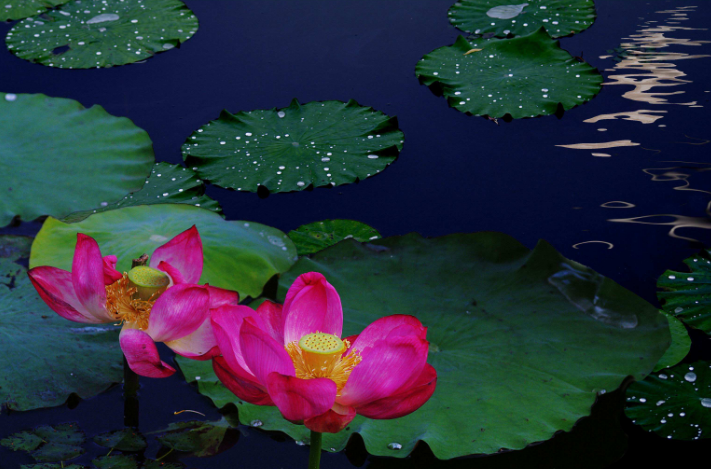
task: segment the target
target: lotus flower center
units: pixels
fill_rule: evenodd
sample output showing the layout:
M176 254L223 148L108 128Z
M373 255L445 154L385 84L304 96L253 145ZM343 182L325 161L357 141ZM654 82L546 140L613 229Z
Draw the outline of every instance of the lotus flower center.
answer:
M299 341L295 341L286 345L286 349L293 361L295 368L296 376L303 379L328 378L337 384L338 396L345 385L352 370L362 359L358 351L353 350L345 356L342 355L350 346L349 342L331 334L316 332L302 337Z
M122 278L110 285L106 285L106 308L119 323L125 323L142 330L147 330L150 313L154 303L160 294L167 289L170 284L170 279L164 272L145 266L138 266L123 274Z

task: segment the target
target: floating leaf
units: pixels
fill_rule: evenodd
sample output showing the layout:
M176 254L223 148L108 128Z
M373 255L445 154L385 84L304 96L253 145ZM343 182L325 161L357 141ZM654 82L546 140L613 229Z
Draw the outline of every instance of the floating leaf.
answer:
M93 214L125 207L143 205L178 203L193 205L219 213L223 213L218 202L204 195L205 185L192 170L176 165L160 162L155 165L141 190L127 195L116 203L104 205L98 209L72 213L61 220L71 224L80 221Z
M324 435L324 447L340 451L353 433L360 433L370 454L403 457L410 453L419 439L425 441L439 460L470 454L495 452L501 448L516 449L553 437L554 432L570 430L577 420L589 414L598 393L615 389L630 375L641 380L651 371L670 343L667 319L642 299L586 267L566 259L544 241L531 251L504 234L486 232L427 239L415 235L387 238L363 244L348 240L301 260L280 279L280 298L299 273L315 271L324 273L339 293L344 307L344 336L355 334L379 317L398 313L416 315L426 327L431 350L428 360L438 372L438 386L432 398L417 412L397 420L371 420L359 416L341 433ZM181 369L189 381L197 380L200 392L212 399L219 408L231 402L237 404L240 422L269 430L281 430L299 441L306 441L308 430L283 419L276 408L242 403L216 380L209 363L178 359Z
M669 439L692 440L709 437L708 429L711 425L711 367L709 362L696 362L692 364L681 364L649 376L643 381L634 383L628 388L626 414L633 422L647 430Z
M188 166L193 167L203 179L221 187L256 192L260 186L272 192L300 191L310 186L337 186L366 178L380 172L396 159L403 144L403 133L398 129L397 120L371 108L362 106L352 100L347 103L336 101L312 102L301 105L295 100L285 109L258 110L233 114L223 111L219 118L207 124L193 133L183 146L183 155Z
M133 456L120 454L121 455L112 455L100 457L91 462L99 469L138 469L138 465Z
M94 437L93 441L100 446L117 450L131 452L140 451L146 448L147 444L145 438L138 432L130 427L119 430L100 434Z
M111 116L100 105L86 109L77 101L61 98L51 98L41 94L0 94L0 188L4 195L0 203L0 226L6 226L16 215L27 221L43 215L62 217L73 211L98 207L103 203L110 203L141 188L154 160L151 141L147 133L133 124L129 119Z
M22 59L58 68L96 68L127 64L145 60L160 52L174 48L192 37L198 29L198 19L180 0L125 0L110 2L103 0L84 0L80 2L70 2L56 10L50 11L40 17L26 19L15 25L7 34L6 42L9 50Z
M76 241L76 234L80 232L96 238L104 255L112 254L118 256L117 270L129 271L132 260L144 253L151 254L155 249L194 224L199 231L203 243L204 265L201 283L208 283L213 286L237 290L242 298L247 296L258 297L268 280L274 275L288 270L296 258L296 250L289 238L279 230L256 223L237 221L226 221L216 213L193 206L180 204L129 207L95 214L78 223L67 224L53 218L48 218L34 241L29 266L48 265L70 270Z
M498 37L504 37L510 34L517 36L525 35L544 27L551 36L555 38L575 34L588 28L595 20L596 14L593 0L530 0L518 3L514 0L461 0L454 4L450 9L448 13L450 21L454 26L468 33L481 34L493 34Z
M24 18L45 12L48 8L52 8L68 2L70 0L4 0L0 6L0 21L12 21Z
M157 439L160 443L167 447L177 451L188 452L197 457L208 457L220 453L220 447L225 439L227 433L231 428L230 424L224 419L215 422L193 421L187 421L171 423L166 430L162 430L154 433L165 433Z
M665 312L661 312L666 316L669 323L671 338L671 344L654 369L655 372L675 365L684 359L689 352L691 345L691 339L683 323L670 314Z
M658 297L665 311L692 327L700 329L708 334L711 334L711 263L709 251L703 251L683 261L690 269L689 273L676 272L668 270L658 279L657 286L661 289L658 293Z
M363 223L357 221L336 219L338 220L326 220L303 225L288 233L288 235L294 243L300 256L314 253L339 242L345 239L354 239L358 241L369 241L381 238L380 234L373 228Z
M122 356L118 343L118 330L108 327L87 326L63 319L46 306L31 284L25 268L6 259L0 259L0 334L3 338L3 352L0 356L0 405L16 410L24 410L61 405L72 392L86 399L103 391L111 384L122 380Z
M32 451L31 456L39 462L49 462L64 461L75 458L84 452L80 445L84 442L84 435L76 424L62 424L51 426L42 426L30 431L20 432L2 440L0 444L13 450Z
M84 469L86 467L74 464L69 465L65 465L62 463L41 463L37 464L24 465L20 466L20 469Z
M475 115L484 115L497 118L509 115L513 118L532 117L556 113L559 106L567 110L590 100L600 91L603 78L597 70L586 63L577 61L542 29L527 36L505 40L479 40L471 43L461 35L452 46L442 47L428 54L417 64L416 73L422 83L441 91L451 106L462 112ZM465 55L473 47L480 47L482 51Z

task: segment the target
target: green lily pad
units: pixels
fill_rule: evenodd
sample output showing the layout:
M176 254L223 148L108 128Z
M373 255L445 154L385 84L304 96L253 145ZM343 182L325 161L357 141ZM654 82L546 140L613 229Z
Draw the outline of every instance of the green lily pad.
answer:
M84 469L86 467L74 464L69 465L65 465L62 463L37 463L39 464L22 465L19 469Z
M577 61L541 28L526 36L507 40L481 39L470 42L461 35L453 45L440 48L424 56L416 67L416 74L422 83L439 91L446 97L449 105L462 112L499 118L508 115L514 118L532 117L556 113L560 105L565 111L589 101L600 91L603 78L597 70L586 63Z
M711 425L711 366L709 362L700 361L692 364L681 364L649 376L644 381L632 383L627 391L627 404L625 413L636 424L667 439L692 440L709 437L708 429Z
M144 253L149 254L176 235L196 224L203 243L204 263L203 273L200 281L214 286L238 291L241 297L249 296L258 297L263 287L271 277L290 268L296 258L296 250L290 239L281 231L256 223L240 221L227 221L214 212L184 204L168 204L130 207L95 214L78 223L67 224L50 217L45 222L33 243L30 266L50 265L70 271L76 240L76 234L81 232L96 239L104 255L114 254L118 257L117 270L129 271L132 260Z
M326 220L303 225L288 233L288 235L294 243L300 256L314 253L339 242L345 239L354 239L358 241L369 241L381 238L377 230L363 223L357 221L336 219L337 220Z
M94 437L93 441L100 446L117 450L130 452L141 451L147 447L146 439L142 435L132 428L125 428L120 430L103 433Z
M709 251L703 251L683 261L690 269L690 273L675 272L668 269L658 280L657 285L660 289L657 296L662 304L663 309L690 326L711 334L711 263Z
M104 0L84 0L80 2L70 2L39 17L25 19L17 24L8 32L6 40L8 49L20 58L51 67L79 69L107 67L132 63L147 59L158 53L174 48L192 37L198 29L198 18L180 0L122 0L108 3Z
M671 336L671 344L660 360L655 366L654 371L659 371L665 368L671 367L677 364L683 360L689 352L691 347L691 339L683 323L667 312L662 312L668 319Z
M186 468L184 464L177 462L166 462L154 460L146 460L143 466L143 469L181 469Z
M258 110L233 114L223 111L218 119L207 124L192 134L182 148L184 160L206 181L225 188L256 192L260 187L273 192L299 191L311 186L338 186L369 177L380 172L396 159L404 141L403 133L398 129L397 120L371 108L362 106L352 100L347 103L336 101L312 102L301 105L294 99L289 107L281 109Z
M72 213L61 220L68 223L80 221L93 214L130 206L175 203L190 204L219 213L223 212L218 202L204 195L205 185L193 171L184 167L161 162L155 165L141 190L127 195L116 203L103 205L97 209Z
M12 21L29 17L30 16L45 12L49 8L53 8L68 2L70 0L5 0L0 7L0 21Z
M228 432L231 428L230 424L224 419L215 422L193 421L187 421L171 423L167 429L152 433L162 433L164 434L156 439L163 445L176 451L187 452L196 457L208 457L217 454Z
M63 404L71 393L75 393L85 399L101 392L113 383L122 381L122 356L118 343L118 331L111 328L84 325L68 321L60 317L45 305L30 282L25 268L7 259L0 258L0 334L3 338L3 352L0 356L0 406L16 410L27 410Z
M642 380L653 368L670 343L668 320L642 299L586 267L564 258L543 240L532 251L504 234L487 232L426 239L414 234L360 244L349 239L301 260L280 279L280 298L298 274L310 271L322 272L339 292L344 309L344 336L356 334L380 316L402 313L417 316L429 330L430 352L428 360L438 372L438 386L432 398L417 412L396 420L372 420L358 416L342 433L324 435L324 447L339 452L353 433L360 433L370 454L403 457L410 453L419 440L425 441L439 460L470 454L497 452L500 448L520 449L529 444L551 438L556 431L569 431L578 419L588 415L598 394L616 389L630 375ZM187 380L197 380L199 391L221 407L231 402L238 406L240 422L267 429L283 431L299 441L307 441L308 429L286 422L275 408L242 403L215 380L208 363L178 360Z
M593 24L596 14L593 0L532 0L522 1L500 0L461 0L454 4L450 9L448 13L450 21L454 26L468 33L481 34L493 34L498 37L505 37L510 34L517 36L525 35L544 27L551 36L555 38L574 34L583 31Z
M0 226L6 226L16 215L27 221L45 215L61 217L78 210L98 208L104 203L110 203L121 198L126 194L140 189L154 161L151 141L147 133L133 124L129 119L111 116L99 105L86 109L77 101L61 98L51 98L41 94L0 94L0 188L3 194L0 204Z
M112 455L100 457L91 462L99 469L138 469L138 464L133 456L120 454L121 455Z
M2 440L0 444L13 450L32 451L31 455L36 461L44 463L71 460L84 452L80 445L84 442L84 435L77 425L70 423L50 426L42 426L30 431L20 432Z

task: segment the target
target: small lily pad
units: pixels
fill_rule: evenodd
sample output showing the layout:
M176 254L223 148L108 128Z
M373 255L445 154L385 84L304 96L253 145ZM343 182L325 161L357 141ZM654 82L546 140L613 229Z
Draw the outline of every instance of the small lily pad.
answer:
M32 432L23 431L12 435L4 439L0 440L0 445L1 445L14 451L26 451L28 452L37 449L44 441L41 437Z
M493 34L498 37L505 37L509 35L521 36L533 32L542 27L554 38L571 35L583 31L593 24L596 14L593 0L461 0L454 4L450 9L448 13L450 21L454 26L468 33L481 34Z
M85 438L83 433L76 424L69 423L50 426L42 426L30 431L20 432L2 440L0 444L13 450L32 451L31 455L36 461L45 463L50 462L66 461L75 458L85 451L80 447Z
M667 439L692 440L707 438L711 435L708 430L711 425L711 363L703 361L690 364L684 363L649 376L644 381L632 383L627 391L626 415L636 424Z
M542 29L525 36L508 40L478 39L471 42L461 35L452 46L442 47L428 54L417 64L416 73L422 83L441 92L452 107L468 114L489 116L495 118L505 117L520 118L554 114L560 106L564 111L589 101L600 91L603 78L599 72L587 63L576 60Z
M218 202L204 195L205 185L192 170L181 166L161 162L155 164L142 189L136 192L127 195L117 202L110 204L104 204L96 209L72 213L61 220L65 222L72 223L80 221L93 214L130 206L176 203L193 205L219 213L223 212Z
M226 221L217 213L182 203L128 207L95 214L80 222L68 224L50 217L46 221L34 241L30 261L30 267L48 265L67 270L71 268L77 233L84 233L96 239L104 255L114 254L118 257L117 270L130 271L131 260L144 253L151 254L154 250L193 225L197 227L203 244L204 264L201 282L214 286L238 291L243 299L247 296L256 297L260 295L264 286L273 275L287 271L295 261L296 250L291 240L279 230L256 223L240 221Z
M100 457L91 461L97 469L138 469L138 464L133 456L120 454L118 455L112 455Z
M658 297L665 311L692 327L697 328L711 335L711 252L705 250L683 261L689 267L690 272L686 273L667 270L658 280L657 285L660 289L658 293Z
M682 361L689 352L691 345L691 339L683 323L669 313L661 312L668 318L672 342L670 346L657 364L654 369L655 372L675 365Z
M26 410L59 405L65 402L70 394L75 393L84 398L92 397L116 382L120 382L122 375L122 356L118 343L118 331L110 327L86 326L63 319L45 305L30 282L25 268L8 259L0 258L0 334L3 338L3 352L0 356L0 406L16 410Z
M365 242L381 238L380 234L373 228L363 223L357 221L336 219L338 220L326 220L303 225L288 233L288 235L294 243L300 256L314 253L339 242L345 239L352 239Z
M100 434L94 437L93 441L97 444L103 447L114 449L121 451L131 452L140 451L147 447L146 439L138 432L130 427L119 430Z
M70 2L39 17L28 18L18 23L8 32L6 40L8 49L20 58L52 67L81 69L107 67L132 63L147 59L158 53L174 48L192 37L198 29L198 19L180 0L125 0L110 2L103 0L84 0L80 2Z
M196 457L208 457L217 454L228 432L231 428L230 424L224 419L215 422L193 421L187 421L172 423L166 429L153 433L164 433L156 439L163 445L176 451L187 452Z
M22 465L19 469L87 469L83 466L73 464L69 465L65 465L62 463L37 463L39 464Z
M143 469L181 469L186 468L184 464L177 462L168 462L153 460L146 460L143 466Z
M532 251L504 234L487 232L426 239L418 235L386 238L362 244L348 239L303 259L279 279L279 298L283 299L287 288L301 272L322 272L339 293L344 309L343 336L356 334L377 318L393 314L415 314L428 329L427 338L430 343L429 363L438 371L437 389L431 399L416 412L396 420L372 420L358 416L339 434L324 434L324 447L336 451L342 450L353 433L359 433L369 454L406 457L419 441L425 441L439 460L471 454L494 453L502 448L517 449L551 438L557 431L569 431L578 419L588 415L598 394L618 388L629 375L643 380L669 346L668 320L647 302L590 269L564 258L543 240ZM265 429L283 431L298 441L306 441L310 432L304 427L286 422L275 407L250 405L241 401L218 382L209 363L177 359L187 380L197 382L199 391L212 399L219 408L231 403L237 406L240 423Z
M48 8L53 8L68 2L71 0L4 0L0 6L0 21L12 21L22 19L34 15L46 12Z
M51 98L41 94L0 94L0 188L4 196L0 200L0 226L5 226L16 216L28 221L44 215L61 217L78 210L91 209L116 201L129 193L140 189L154 162L152 143L147 133L133 124L129 119L111 116L99 105L86 109L77 101L61 98Z
M346 103L338 101L312 102L301 105L295 99L288 108L232 113L223 111L219 118L207 124L192 134L183 146L183 156L188 166L197 171L201 178L224 188L255 192L260 188L273 192L301 191L309 187L336 186L367 178L380 172L396 159L404 141L403 133L398 129L397 120L371 108L362 106L352 100Z

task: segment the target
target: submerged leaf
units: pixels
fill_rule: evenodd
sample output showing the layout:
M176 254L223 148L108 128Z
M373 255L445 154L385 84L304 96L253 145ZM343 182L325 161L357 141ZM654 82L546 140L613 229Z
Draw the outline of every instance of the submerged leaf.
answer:
M153 433L165 433L157 439L160 443L169 448L183 452L188 452L197 457L207 457L215 455L227 448L222 445L228 432L231 428L230 424L225 419L215 422L193 421L187 421L172 423L166 429Z
M99 469L138 469L138 464L133 456L120 454L118 455L112 455L100 457L91 462Z
M51 426L41 426L31 431L19 432L0 441L2 445L16 451L20 450L30 452L33 458L40 462L51 462L64 461L75 458L84 452L80 445L84 442L84 435L76 424L60 424Z
M656 309L637 296L591 270L561 256L547 243L541 242L531 251L504 234L486 232L427 239L415 235L387 238L363 244L347 240L301 260L280 279L280 299L298 274L311 271L322 272L338 291L344 308L344 336L360 333L366 325L380 317L393 314L414 314L426 326L430 349L428 360L438 372L437 388L432 398L417 412L396 420L372 420L358 416L339 434L324 434L324 447L340 451L354 432L360 434L370 454L403 457L410 453L419 440L425 441L439 460L470 454L496 452L502 448L517 449L552 437L558 431L569 431L578 419L588 415L599 393L616 389L630 375L642 380L652 369L669 345L668 322ZM276 408L243 403L218 382L209 363L177 358L186 379L197 382L199 390L220 408L232 402L238 407L240 422L269 430L282 430L298 441L307 441L308 429L285 421Z
M97 444L103 447L114 449L121 451L133 452L145 449L147 445L146 440L139 432L131 428L124 428L124 429L103 433L94 437L93 441Z
M40 18L29 18L15 25L8 33L6 41L9 50L22 59L58 68L91 68L108 67L136 62L150 58L157 53L174 48L192 37L198 29L198 19L180 0L125 0L110 2L103 0L84 0L80 2L70 2L55 10L49 11Z
M346 103L338 101L312 102L301 105L295 99L289 107L282 109L258 110L233 114L223 111L220 117L194 132L182 147L187 166L194 168L203 179L221 187L254 192L261 188L274 192L300 191L309 187L336 186L367 178L380 172L396 159L404 141L403 133L398 129L397 120L371 108L362 106L352 100Z
M296 230L292 230L288 235L294 243L300 256L315 253L327 247L335 244L345 239L352 239L365 242L381 238L380 234L373 228L361 222L350 220L325 220L300 226Z

